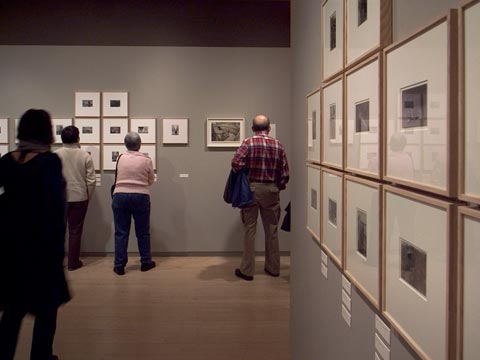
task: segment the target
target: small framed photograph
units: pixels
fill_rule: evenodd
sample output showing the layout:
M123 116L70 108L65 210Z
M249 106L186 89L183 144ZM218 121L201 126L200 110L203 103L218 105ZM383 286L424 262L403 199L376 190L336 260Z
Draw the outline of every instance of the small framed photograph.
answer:
M276 129L276 124L272 123L270 125L270 129L269 136L275 139L277 138Z
M63 130L63 128L72 125L73 123L72 119L71 118L69 119L52 119L52 126L54 137L54 142L57 144L62 143L61 134Z
M307 157L307 161L315 163L320 163L321 142L320 137L320 129L321 125L320 118L321 115L320 110L321 109L320 104L320 89L319 89L307 95L307 132L308 140Z
M307 164L307 229L315 240L320 244L320 167L316 165L312 164Z
M321 164L339 169L343 169L343 97L343 82L344 84L343 76L341 76L324 85L322 89L322 101L323 105L322 120L322 156Z
M100 117L100 92L75 92L75 117Z
M9 146L6 144L0 144L0 158L9 152Z
M323 24L322 31L322 77L324 81L328 81L339 73L343 69L344 57L344 34L343 30L344 26L344 0L325 0L322 5L321 14L321 19L320 23Z
M8 118L0 118L0 144L8 144L9 137L8 136Z
M79 129L80 143L89 144L96 144L100 143L100 118L75 118L74 122L75 126Z
M123 153L127 151L126 147L123 145L104 145L103 148L103 158L102 160L103 170L115 170L116 168L116 163L119 156Z
M156 146L154 145L142 145L139 151L152 159L153 169L156 170Z
M167 118L163 120L163 144L188 144L189 140L189 129L188 125L189 123L189 118Z
M240 146L245 137L244 118L207 118L207 147L236 147Z
M92 158L94 165L95 171L99 172L101 168L100 159L100 145L98 144L81 144L80 147L84 150L89 153Z
M321 201L322 205L321 212L321 243L325 250L337 264L342 269L344 264L343 257L343 173L325 168L322 168L320 177L321 191Z
M454 235L455 205L445 201L385 185L383 194L384 222L384 278L383 313L396 329L417 352L423 354L425 359L449 359L448 336L453 335L448 331L449 323L449 293L455 289L449 287L449 272L454 260L450 251L450 245ZM418 314L422 314L422 322L418 318Z
M103 118L103 143L115 143L120 144L124 143L125 136L128 132L128 119L124 118Z
M137 132L140 136L143 144L156 144L156 118L136 118L134 119L130 119L130 131Z
M128 92L103 92L102 97L102 111L104 117L128 117Z

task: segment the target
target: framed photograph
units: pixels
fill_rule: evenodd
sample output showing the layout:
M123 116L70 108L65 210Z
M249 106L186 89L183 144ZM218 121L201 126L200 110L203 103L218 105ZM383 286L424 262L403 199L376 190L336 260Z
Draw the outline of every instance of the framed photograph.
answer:
M100 118L75 118L74 122L75 126L79 129L80 143L87 144L96 144L100 143Z
M54 136L54 142L57 144L62 143L61 134L63 130L63 128L72 125L73 123L72 119L71 118L69 119L52 119L52 128Z
M99 172L101 168L100 157L100 145L98 144L81 144L80 147L84 150L88 152L92 158L94 165L95 171Z
M139 151L144 154L150 157L152 160L154 170L156 170L156 146L154 145L142 145Z
M459 290L457 346L457 359L472 360L477 358L480 348L480 344L476 335L477 330L480 323L480 319L478 307L478 301L480 294L478 287L478 279L480 275L480 265L478 261L480 254L480 243L477 236L480 232L480 211L466 207L459 207L458 218L458 262L459 266L458 279Z
M450 302L449 297L455 286L449 287L449 277L454 265L453 254L450 247L453 242L455 218L455 204L385 185L383 197L384 221L384 278L383 311L385 316L412 347L425 359L452 359L449 337L454 334L448 329L454 319L449 318ZM419 321L418 314L422 314L422 321Z
M123 144L125 136L128 132L128 118L103 118L103 143L112 143Z
M207 147L236 147L240 146L245 137L244 118L238 118L234 119L230 118L207 118Z
M321 145L320 134L321 125L320 118L321 101L320 96L320 89L318 89L313 92L307 95L307 154L307 161L319 164L320 160Z
M320 244L320 166L312 164L307 164L307 229L315 240Z
M350 66L367 58L374 53L388 45L392 42L392 0L346 0L346 47L345 52L346 62L346 66Z
M380 310L380 253L381 245L380 241L381 237L380 231L381 217L381 185L375 182L348 175L345 178L346 203L345 220L345 271L355 285L365 296L372 304L376 309Z
M0 158L5 155L5 154L9 152L9 146L6 144L0 144Z
M381 55L377 55L358 65L350 70L346 73L346 119L347 135L346 158L346 168L351 172L379 179L381 174L380 168L381 162L380 144L381 138L381 110L382 76L381 72L382 66L382 59Z
M115 170L116 166L116 162L119 156L123 153L127 151L126 147L123 145L103 145L103 153L102 162L103 170Z
M456 196L457 188L457 167L458 145L457 140L458 110L456 97L458 93L456 77L458 64L457 57L457 10L451 10L448 14L413 35L386 48L384 61L385 85L385 118L383 171L385 180L450 197ZM415 143L414 138L418 140L420 159L424 159L426 150L424 139L435 138L435 144L444 147L439 152L438 157L445 165L441 172L434 173L422 164L414 164L405 152L405 145Z
M321 201L322 205L321 212L321 243L325 250L340 268L343 268L343 256L343 173L325 168L322 168L320 177L321 189Z
M156 118L131 118L130 121L130 131L137 132L140 136L143 144L156 144Z
M275 139L277 138L276 131L276 124L271 123L270 125L270 129L269 136Z
M343 69L344 61L344 0L325 0L322 5L321 13L322 35L322 77L324 81L328 81L339 73Z
M103 92L102 97L102 113L104 117L128 117L128 92Z
M322 125L321 129L322 139L322 143L321 164L335 168L343 170L343 94L344 84L343 76L341 76L322 86Z
M0 144L8 144L8 138L9 140L8 131L8 118L0 118Z
M480 50L478 46L478 41L480 34L480 30L478 25L480 20L480 1L476 0L466 2L460 9L460 123L460 145L459 197L463 200L480 204L480 162L477 155L480 154L480 123L478 120L478 116L480 109L480 103L478 100L478 96L480 89L480 70L478 65L480 62Z
M168 118L163 120L163 144L188 144L189 140L189 118Z
M100 92L75 92L75 117L100 117Z

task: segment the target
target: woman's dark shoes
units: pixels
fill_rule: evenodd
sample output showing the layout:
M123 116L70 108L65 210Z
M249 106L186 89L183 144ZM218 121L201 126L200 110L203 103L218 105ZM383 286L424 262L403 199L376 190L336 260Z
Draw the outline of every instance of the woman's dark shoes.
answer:
M235 275L240 278L247 281L251 281L253 280L253 276L249 276L244 274L239 270L241 269L236 268L235 271Z
M151 262L143 264L141 264L141 269L139 269L143 272L149 271L150 270L156 267L156 263L153 261L151 261Z
M69 271L73 271L78 269L82 267L84 262L80 261L78 263L72 266L68 265L68 269Z
M277 274L273 273L268 270L266 269L268 268L264 268L265 273L266 273L271 276L274 277L279 277L280 274L278 272Z
M115 266L113 269L114 272L118 275L124 275L125 273L125 267L123 266Z

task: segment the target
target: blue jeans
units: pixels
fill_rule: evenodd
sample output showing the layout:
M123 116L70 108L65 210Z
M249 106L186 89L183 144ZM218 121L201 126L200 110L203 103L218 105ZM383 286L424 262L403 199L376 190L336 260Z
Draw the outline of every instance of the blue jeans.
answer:
M114 266L125 266L128 261L128 257L127 252L132 215L135 223L135 231L142 264L147 264L152 261L150 247L150 196L146 194L128 193L118 193L113 196L112 206L114 218L115 230L115 255Z

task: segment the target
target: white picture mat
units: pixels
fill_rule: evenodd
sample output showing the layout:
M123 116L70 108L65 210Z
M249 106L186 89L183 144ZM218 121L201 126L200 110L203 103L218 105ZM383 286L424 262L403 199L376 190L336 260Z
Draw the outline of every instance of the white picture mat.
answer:
M359 170L363 172L367 172L377 176L379 175L379 139L380 135L379 126L379 78L380 74L379 61L375 60L369 64L346 76L347 97L346 101L347 115L347 123L346 121L348 139L346 150L346 166L350 169ZM369 100L369 132L356 132L356 104L365 100ZM361 152L366 149L362 144L375 144L376 148L376 160L372 160L369 164L362 164L360 160L362 156ZM372 147L368 148L372 153Z
M480 48L478 44L480 36L480 29L478 25L480 22L480 3L477 4L465 10L464 15L465 50L464 57L465 79L465 149L465 159L464 190L465 194L473 196L480 197L480 162L478 157L480 153L480 121L477 120L480 113L480 103L479 99L480 89Z
M322 189L322 242L338 260L341 265L342 261L342 246L343 208L342 204L343 200L343 184L342 177L328 172L322 171L321 181ZM336 212L337 219L337 223L334 227L329 220L329 199L330 199L336 202L337 214Z
M153 169L156 170L156 146L154 145L142 145L139 151L140 152L146 154L150 157L152 161Z
M328 0L324 5L322 15L321 24L323 24L323 65L324 69L323 78L326 79L343 68L343 17L343 0ZM330 51L330 18L333 13L336 13L336 48Z
M189 118L167 118L163 120L163 144L188 144L189 140ZM172 135L172 126L177 125L179 128L178 135Z
M79 129L80 143L96 144L100 143L100 118L75 118L74 122L75 126ZM92 134L83 133L83 127L92 127Z
M125 136L128 132L128 119L124 118L114 119L116 118L103 118L103 143L124 143ZM112 127L120 127L120 133L113 133L115 134L110 133Z
M0 144L0 157L4 156L5 154L9 152L9 146L5 144Z
M92 160L93 161L95 170L98 171L101 169L100 162L100 145L98 144L81 144L80 147L84 150L90 153Z
M347 14L347 64L351 63L374 48L380 46L380 0L367 0L367 19L358 27L358 0L347 0L347 6L346 10Z
M432 359L447 359L446 348L447 314L447 259L446 255L448 242L447 231L448 218L445 210L386 191L385 245L385 310L416 342L421 349ZM400 262L400 238L405 239L426 253L426 289L427 293L426 299L409 285L401 279ZM422 322L418 318L418 314L422 314Z
M156 118L131 118L130 121L130 131L139 133L141 138L142 144L156 144ZM148 127L148 133L140 133L142 127Z
M404 134L411 133L411 129L402 129L401 125L402 109L402 96L401 89L427 81L427 129L431 126L430 119L434 118L442 122L436 122L435 127L442 126L447 128L447 116L446 107L440 105L448 102L447 93L448 71L447 62L448 58L447 23L443 22L429 31L398 48L387 53L386 58L387 65L386 76L386 126L387 144L386 175L421 184L446 190L447 180L447 170L432 182L431 173L421 168L413 174L413 178L401 174L411 174L411 172L400 170L405 164L398 161L398 153L394 155L390 147L392 135L396 133ZM438 140L444 145L440 160L446 160L447 138ZM420 128L415 128L413 132L424 131ZM424 149L420 148L419 152L423 153ZM446 131L440 132L446 136Z
M343 123L343 83L341 79L323 89L323 112L322 116L323 128L322 134L323 158L323 162L329 164L343 167L343 161L342 150L343 138L341 134ZM333 140L329 130L331 130L330 123L330 106L335 105L335 115L336 120L334 129L335 133L335 139Z
M308 124L307 128L308 136L308 145L307 160L313 161L320 162L320 114L320 90L307 97L307 118ZM315 124L313 123L313 115L314 111L316 115ZM316 139L313 139L313 130L316 134ZM313 129L314 124L316 129Z
M308 166L307 169L307 225L310 230L320 239L320 211L321 207L320 198L320 169ZM317 207L315 210L312 206L312 197L311 192L312 188L316 193L316 201Z
M480 267L479 263L480 249L480 243L478 240L478 235L480 232L480 220L465 216L463 217L464 245L464 277L463 310L464 314L463 319L463 340L464 360L470 360L477 359L480 349L480 344L478 340L478 329L480 325L480 312L478 306L478 300L480 297L480 292L478 286L478 280L480 277Z
M100 92L75 92L75 117L100 117ZM92 107L83 107L83 100L92 100Z
M276 131L276 124L271 123L270 125L270 129L269 136L270 136L275 139L277 138Z
M103 92L102 99L102 115L109 117L128 117L128 92ZM120 100L120 107L110 107L110 100Z
M127 151L126 147L123 145L104 145L103 148L103 159L102 164L103 166L103 170L115 170L116 166L116 162L112 161L112 152L117 152L120 154L119 155Z
M54 138L54 143L58 144L62 143L61 134L57 134L56 131L57 126L61 126L63 128L62 129L73 124L73 120L71 119L65 118L63 119L52 119L52 127Z
M1 118L0 121L0 143L8 143L9 134L8 131L9 130L8 123L8 118Z
M206 130L207 137L207 147L236 147L240 146L242 142L245 138L245 118L207 118L207 132ZM240 139L237 141L216 141L212 140L213 126L216 123L239 123L240 127Z
M371 296L379 305L379 225L379 198L380 194L378 188L373 187L358 183L347 179L346 184L346 199L347 203L346 216L346 268L360 284ZM367 219L367 254L366 258L357 251L357 210L365 211Z

